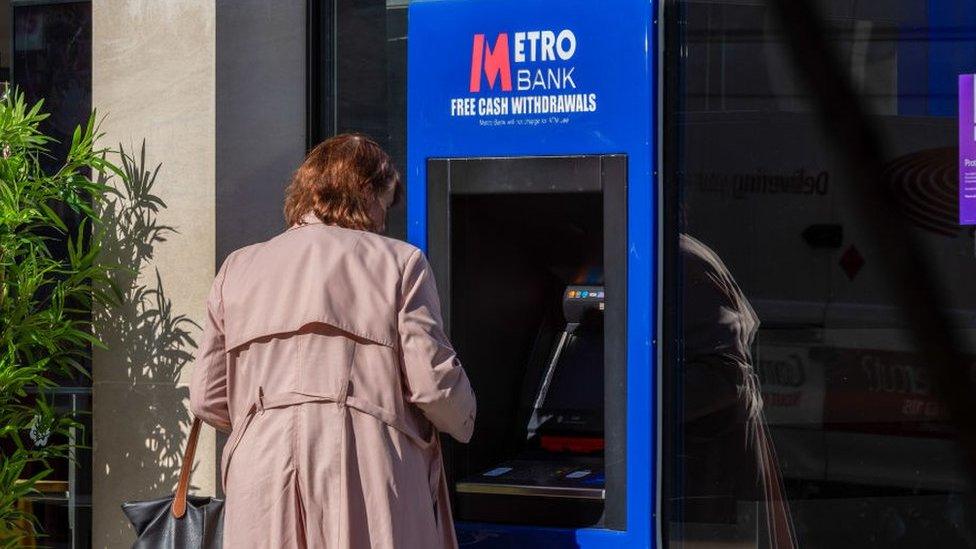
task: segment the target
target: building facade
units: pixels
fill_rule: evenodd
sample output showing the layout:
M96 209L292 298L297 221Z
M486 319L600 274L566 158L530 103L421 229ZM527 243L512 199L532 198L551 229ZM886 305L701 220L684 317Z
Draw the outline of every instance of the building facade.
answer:
M672 548L717 542L755 547L762 520L741 491L733 457L737 418L722 413L723 386L755 388L799 544L810 547L970 547L976 545L976 508L964 443L971 435L946 380L976 381L976 308L973 197L965 171L976 91L963 76L976 73L976 13L962 0L819 1L814 20L834 57L833 74L855 90L884 164L876 180L865 179L835 130L844 110L832 109L796 41L802 29L764 0L672 0L652 4L660 42L646 45L660 66L656 102L659 169L649 184L658 200L658 332L646 336L658 346L653 370L659 417L655 460L655 540ZM90 452L79 448L79 464L59 471L42 520L57 547L128 547L135 536L119 509L120 502L160 496L174 486L189 424L186 389L211 279L224 257L236 248L269 238L283 229L282 192L310 146L333 134L356 130L377 138L407 174L409 3L405 0L173 0L15 1L1 2L0 64L30 97L46 97L55 118L52 131L64 131L93 108L104 118L102 144L133 152L136 172L154 174L152 190L167 206L141 222L163 237L145 246L131 241L133 225L119 221L111 259L139 269L139 276L126 281L128 303L120 309L94 312L98 334L109 347L94 353L90 380L79 379L64 395L66 405L90 411ZM951 373L928 352L911 295L888 260L908 249L922 262L942 301L931 304L951 335L964 362ZM220 438L207 429L199 450L192 484L199 493L217 493ZM705 263L726 291L721 315L702 327L700 267ZM736 340L745 381L710 367L736 353L716 342ZM899 225L879 232L866 206L898 209ZM408 237L406 210L393 211L388 231L395 238ZM884 199L862 200L856 189L877 184ZM512 33L527 24L512 13ZM904 248L884 238L903 234ZM476 548L480 537L461 538Z

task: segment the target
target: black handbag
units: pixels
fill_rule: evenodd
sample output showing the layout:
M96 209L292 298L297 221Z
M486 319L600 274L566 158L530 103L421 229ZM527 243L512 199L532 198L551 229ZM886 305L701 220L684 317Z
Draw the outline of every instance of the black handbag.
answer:
M224 500L218 498L189 496L188 491L191 470L202 421L194 418L181 467L179 480L175 494L153 500L122 503L122 510L136 530L137 537L133 549L220 549L222 545L223 517Z

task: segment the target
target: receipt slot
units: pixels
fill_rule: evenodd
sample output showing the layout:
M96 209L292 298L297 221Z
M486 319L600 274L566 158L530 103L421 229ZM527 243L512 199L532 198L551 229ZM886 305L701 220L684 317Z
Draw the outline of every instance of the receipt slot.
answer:
M653 547L655 536L656 407L654 354L657 274L655 238L658 188L655 181L655 73L653 3L627 0L610 4L577 1L527 2L433 0L412 2L409 9L407 222L409 240L426 250L438 282L445 323L478 397L478 418L471 444L443 444L460 543L467 547L592 547Z

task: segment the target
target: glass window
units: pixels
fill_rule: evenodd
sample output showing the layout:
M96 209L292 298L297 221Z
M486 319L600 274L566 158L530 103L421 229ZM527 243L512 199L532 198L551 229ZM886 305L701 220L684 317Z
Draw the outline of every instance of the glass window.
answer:
M404 177L406 168L406 110L407 0L337 0L333 2L314 1L312 16L317 22L312 28L317 50L312 55L311 145L332 135L345 132L362 132L376 140L393 158ZM405 238L405 204L401 203L390 211L387 225L390 236Z
M77 125L87 122L91 107L91 7L88 1L19 2L15 0L13 4L13 81L31 103L44 99L46 111L51 115L42 126L42 130L58 141L52 145L52 158L41 159L47 168L54 168L63 160L71 141L71 135Z
M786 548L793 533L804 547L969 547L976 543L976 515L955 427L936 388L934 364L919 349L885 267L884 255L900 252L876 244L865 212L852 197L851 187L870 183L849 176L838 141L825 131L822 117L767 1L677 1L667 4L665 142L669 270L666 274L668 293L666 384L665 537L674 548L698 542L732 541ZM886 144L883 191L895 195L950 306L946 314L969 356L976 356L976 289L973 227L960 224L958 205L957 75L976 72L976 14L965 1L884 0L863 2L825 0L817 3L827 29L827 38Z
M91 107L91 6L89 1L63 1L31 2L14 0L0 3L0 24L13 31L13 60L6 58L7 48L0 48L0 63L12 66L12 80L30 104L44 99L44 111L51 115L42 123L41 130L56 140L49 145L50 155L38 160L47 171L55 170L62 163L70 145L73 128L87 122ZM75 415L82 427L72 432L73 444L70 459L52 461L52 473L38 484L39 494L19 504L37 516L43 537L25 540L26 546L85 548L91 546L92 511L91 506L92 481L90 445L92 394L90 377L80 374L57 380L61 387L46 394L46 400L62 413ZM73 234L80 220L66 206L54 205ZM53 253L66 257L67 251L64 241L54 241L51 246ZM42 438L33 439L37 445L66 442ZM6 80L6 69L0 68L0 78ZM84 367L90 370L90 363L85 361Z

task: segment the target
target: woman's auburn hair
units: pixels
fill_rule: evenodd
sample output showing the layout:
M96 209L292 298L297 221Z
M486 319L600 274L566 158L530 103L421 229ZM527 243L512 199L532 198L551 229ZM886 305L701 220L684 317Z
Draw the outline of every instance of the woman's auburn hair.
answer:
M311 150L303 163L294 174L286 192L284 211L287 224L291 226L303 223L306 215L311 213L324 223L345 228L375 232L380 229L368 214L381 194L392 185L396 186L394 204L402 198L402 186L400 175L389 156L375 141L364 135L356 133L347 133L334 136L322 142Z

